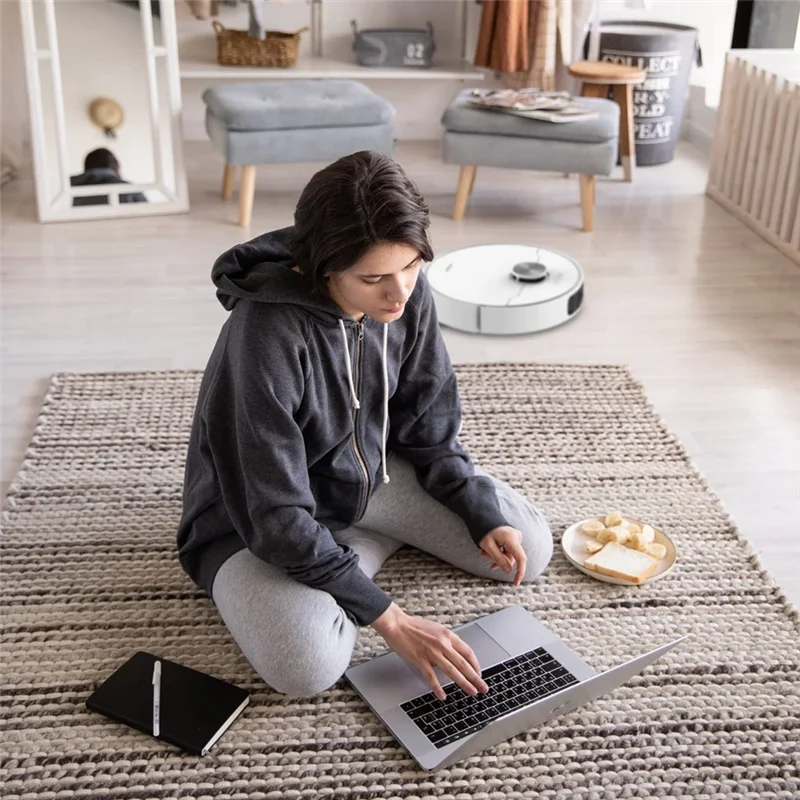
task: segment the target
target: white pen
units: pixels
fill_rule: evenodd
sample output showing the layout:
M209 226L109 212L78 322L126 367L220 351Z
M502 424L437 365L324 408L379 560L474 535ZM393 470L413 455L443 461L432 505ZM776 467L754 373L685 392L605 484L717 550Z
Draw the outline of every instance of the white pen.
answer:
M152 680L153 688L153 735L157 738L160 734L160 706L161 684L161 662L157 659L154 664Z

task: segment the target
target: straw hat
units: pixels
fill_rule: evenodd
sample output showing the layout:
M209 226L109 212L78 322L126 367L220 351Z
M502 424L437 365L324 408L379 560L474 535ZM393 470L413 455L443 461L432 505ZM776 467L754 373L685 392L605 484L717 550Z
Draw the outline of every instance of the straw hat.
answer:
M116 131L122 124L124 120L124 113L122 107L115 101L106 97L100 97L92 100L89 106L89 115L91 119L98 127L102 128L105 134L109 138L116 138Z

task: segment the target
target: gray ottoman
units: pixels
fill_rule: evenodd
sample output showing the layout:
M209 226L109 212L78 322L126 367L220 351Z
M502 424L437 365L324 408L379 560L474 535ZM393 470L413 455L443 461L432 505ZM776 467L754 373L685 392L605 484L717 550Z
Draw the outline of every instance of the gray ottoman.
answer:
M581 103L598 111L600 115L595 119L566 123L552 123L528 119L505 113L479 109L466 103L467 90L463 90L451 103L441 119L444 126L443 155L445 163L461 165L453 216L454 220L462 220L474 183L477 166L487 166L579 174L584 231L592 231L596 175L609 175L616 163L619 131L619 106L610 100L581 98Z
M358 82L346 80L270 80L253 83L229 84L207 89L202 96L206 106L206 129L212 142L225 159L222 197L227 200L232 196L237 166L242 166L240 193L240 225L245 228L250 224L255 183L255 165L294 162L330 162L357 151L371 150L392 156L394 148L393 119L395 111L391 105Z

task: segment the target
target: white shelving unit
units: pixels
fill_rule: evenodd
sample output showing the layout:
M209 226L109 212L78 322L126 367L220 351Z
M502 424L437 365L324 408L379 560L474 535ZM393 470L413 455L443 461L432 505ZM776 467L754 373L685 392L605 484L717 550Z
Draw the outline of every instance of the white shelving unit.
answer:
M301 52L295 65L287 68L234 67L219 65L216 60L216 37L209 24L207 32L182 37L180 43L180 77L185 80L272 80L333 78L363 80L460 80L479 81L484 79L486 72L466 60L467 42L467 0L450 0L458 9L458 24L460 28L460 58L434 58L434 66L427 68L372 68L358 66L353 59L337 58L324 55L323 8L326 4L336 10L337 3L324 3L320 0L310 0L307 4L310 13L305 22L310 29L311 52ZM419 7L424 19L424 4L419 3Z
M482 80L485 72L470 65L457 64L439 64L427 69L377 68L362 67L356 64L320 57L300 57L294 66L286 68L232 67L221 66L212 61L205 62L181 58L180 75L182 79L283 80L292 79L313 79L330 78L364 80L384 79L407 80Z

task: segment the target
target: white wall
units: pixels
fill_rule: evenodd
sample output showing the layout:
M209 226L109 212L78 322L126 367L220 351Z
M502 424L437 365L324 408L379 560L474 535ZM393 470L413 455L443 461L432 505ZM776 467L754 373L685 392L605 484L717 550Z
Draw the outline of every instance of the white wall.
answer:
M113 152L121 163L123 177L132 182L150 183L156 180L151 130L148 86L145 69L145 54L139 10L107 0L71 0L56 3L56 17L62 74L62 83L67 134L69 170L71 174L82 172L85 154L98 147L106 147ZM88 116L88 107L92 98L106 96L117 101L124 109L125 119L115 139L108 139ZM167 174L171 169L171 149L168 145L169 111L162 92L161 103L161 130L167 141L162 149ZM45 122L47 128L52 130L53 109L48 109ZM160 40L160 23L155 19L155 34Z

